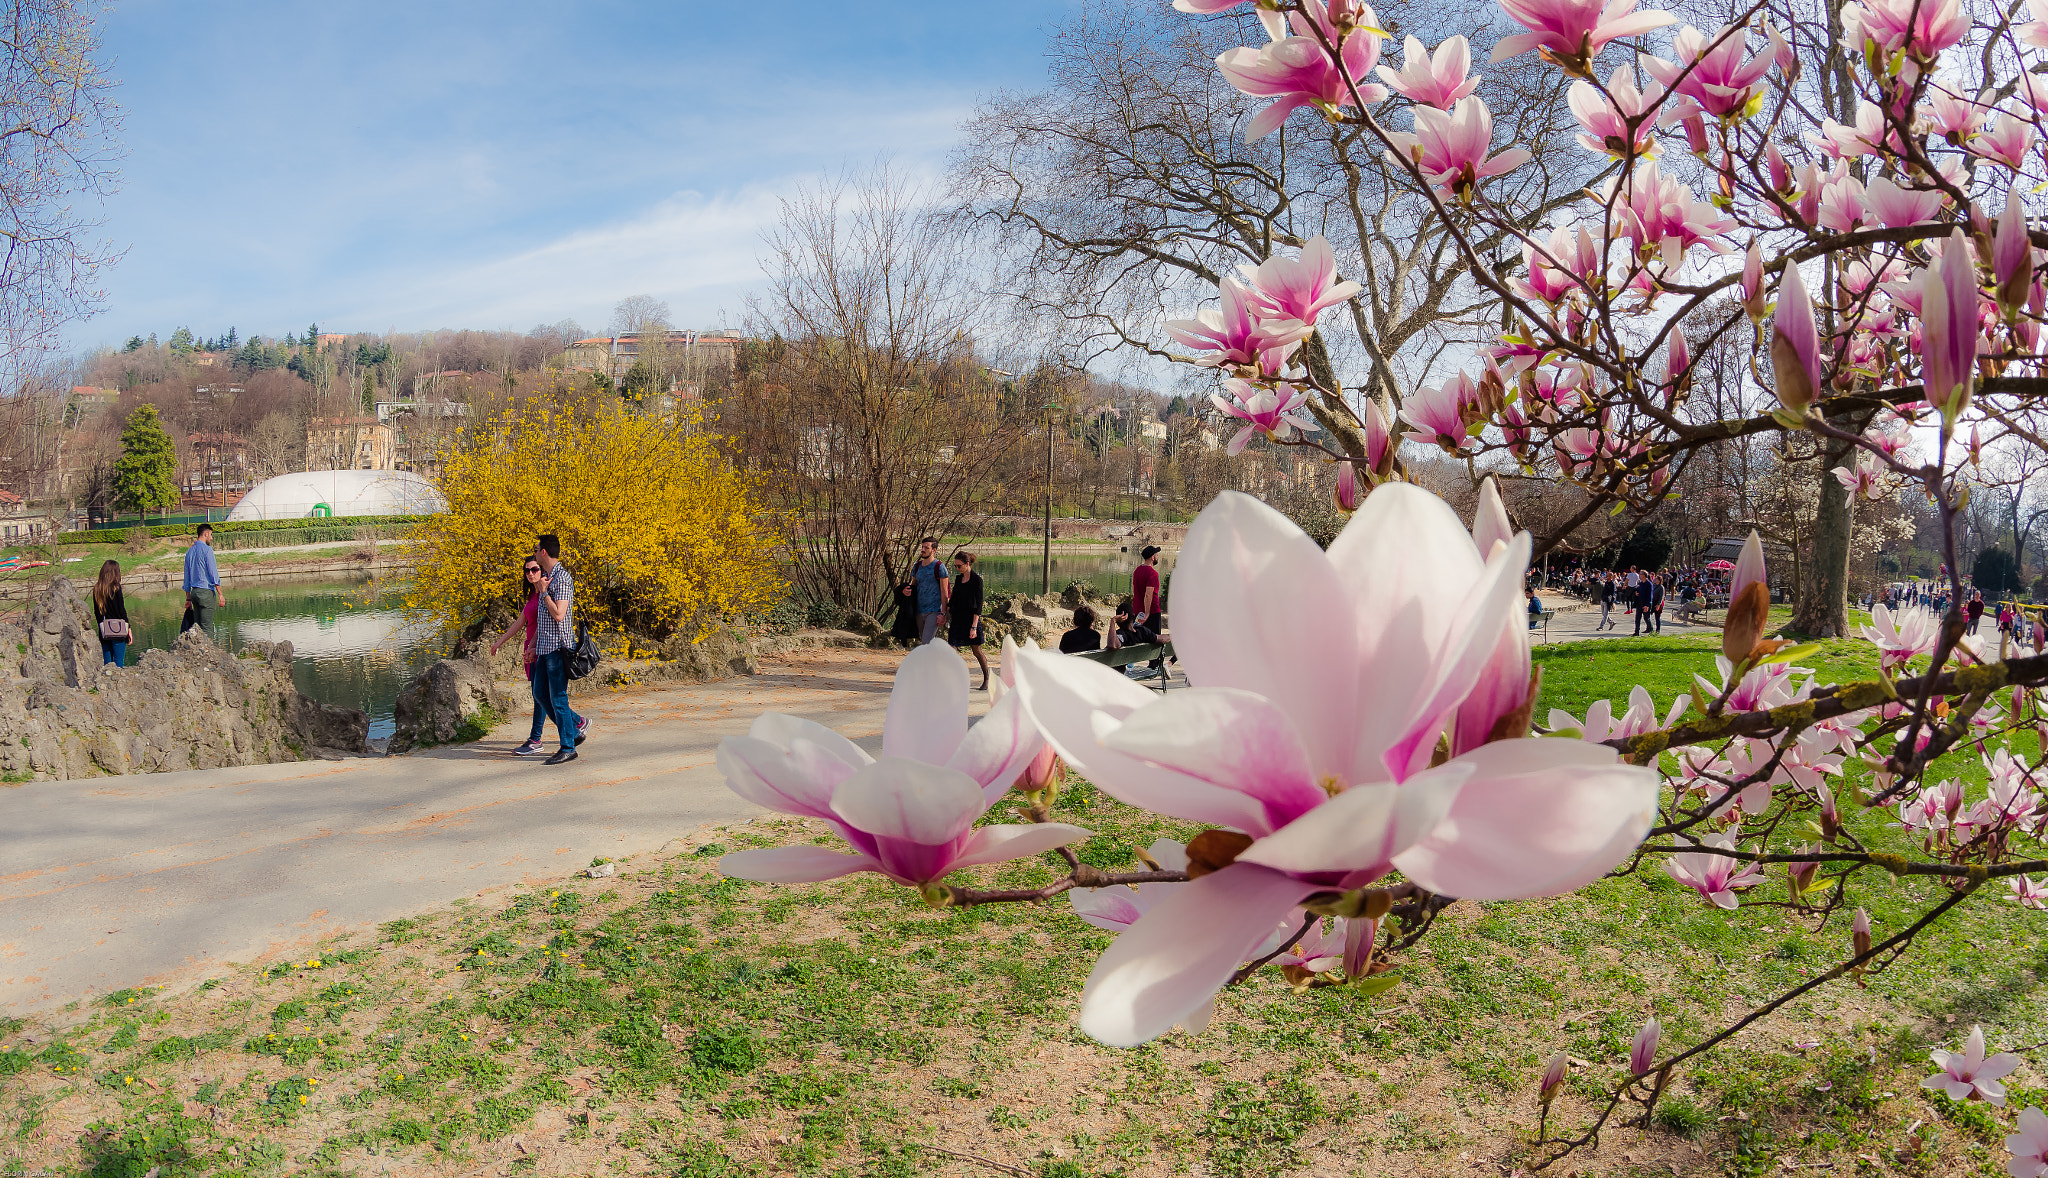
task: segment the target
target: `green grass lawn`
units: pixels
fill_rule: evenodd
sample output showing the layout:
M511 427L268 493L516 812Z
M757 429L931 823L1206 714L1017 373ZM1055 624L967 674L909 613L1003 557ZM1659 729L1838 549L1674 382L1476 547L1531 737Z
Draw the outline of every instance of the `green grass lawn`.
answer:
M1575 1127L1622 1072L1629 1039L1653 1012L1680 1047L1848 956L1848 931L1769 904L1786 898L1781 874L1723 913L1653 869L1549 901L1454 905L1395 970L1401 984L1370 1000L1345 987L1294 993L1270 970L1223 996L1212 1027L1127 1051L1100 1047L1073 1027L1082 981L1109 938L1059 904L934 911L876 876L782 888L719 878L715 857L738 847L835 841L819 824L774 818L716 833L717 844L631 861L621 879L578 879L471 900L320 946L295 962L238 968L183 994L129 992L41 1019L0 1021L0 1174L185 1175L424 1172L509 1174L1154 1176L1502 1175L1527 1160L1542 1061L1561 1048L1577 1061L1551 1124ZM1984 893L1863 990L1843 980L1791 1004L1673 1081L1654 1126L1614 1125L1600 1143L1547 1174L1766 1176L1805 1166L1839 1175L2003 1175L2002 1141L2019 1107L2048 1101L2038 1054L2013 1077L2011 1106L1958 1105L1919 1089L1931 1045L1954 1047L1979 1022L1996 1050L2048 1041L2043 919ZM1581 713L1597 685L1645 683L1663 706L1710 657L1708 638L1647 638L1545 650L1545 703ZM1098 832L1079 854L1101 868L1133 867L1131 848L1193 832L1079 787L1061 801L1058 816ZM1884 937L1937 898L1934 885L1859 877L1850 886ZM1056 877L1053 862L1032 861L973 871L977 886L1035 886ZM1847 673L1866 665L1853 644L1836 644L1815 661ZM1886 845L1883 815L1862 815L1858 834Z

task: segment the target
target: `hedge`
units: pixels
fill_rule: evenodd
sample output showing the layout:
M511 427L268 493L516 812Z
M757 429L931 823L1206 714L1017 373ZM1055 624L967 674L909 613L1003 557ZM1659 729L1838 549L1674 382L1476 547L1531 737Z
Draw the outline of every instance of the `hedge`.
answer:
M312 517L264 520L224 521L212 525L217 537L238 532L265 532L295 529L327 530L363 526L381 527L412 524L431 517L424 515L372 515L347 517ZM62 544L123 543L137 528L104 528L61 533L56 540ZM153 537L188 537L196 534L196 523L149 527L148 534ZM352 534L338 538L354 538Z

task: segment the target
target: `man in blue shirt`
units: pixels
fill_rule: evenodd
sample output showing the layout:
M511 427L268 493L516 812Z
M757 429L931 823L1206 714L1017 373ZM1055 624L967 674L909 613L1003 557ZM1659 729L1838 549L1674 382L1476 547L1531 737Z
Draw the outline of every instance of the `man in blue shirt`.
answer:
M920 541L918 559L913 570L919 618L919 646L934 642L939 630L950 594L950 578L946 575L945 565L936 557L937 539L927 536Z
M559 750L544 761L545 765L558 765L577 759L576 747L583 741L588 722L574 713L568 702L568 665L576 646L573 615L573 580L568 569L559 562L560 544L556 534L539 535L534 555L543 577L537 616L535 655L537 665L536 688L543 686L548 693L548 713L555 720L560 741Z
M213 530L209 524L200 524L195 542L187 551L184 564L183 587L193 612L194 623L205 628L211 637L216 606L225 607L225 600L214 552L209 544Z

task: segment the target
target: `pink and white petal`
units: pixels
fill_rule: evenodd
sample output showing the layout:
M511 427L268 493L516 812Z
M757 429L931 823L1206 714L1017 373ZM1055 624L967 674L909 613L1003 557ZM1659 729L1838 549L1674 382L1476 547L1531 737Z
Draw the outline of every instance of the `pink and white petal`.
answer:
M1453 763L1418 774L1405 784L1379 783L1351 787L1284 828L1257 840L1238 856L1238 861L1296 874L1384 872L1402 852L1436 828L1452 806L1472 768Z
M1166 696L1136 712L1104 739L1104 747L1217 787L1248 794L1263 807L1264 820L1256 830L1276 830L1330 799L1328 793L1317 783L1301 739L1289 717L1269 701L1251 692L1221 687L1198 687Z
M1531 738L1493 742L1449 761L1442 769L1465 763L1473 770L1443 823L1394 861L1401 872L1433 892L1473 899L1500 900L1559 894L1584 886L1623 860L1641 841L1655 815L1660 777L1648 768L1623 765L1611 749L1577 740Z
M824 881L860 871L880 871L881 864L871 856L843 854L812 845L735 852L719 859L719 868L726 875L734 878L773 883L803 883Z
M1006 861L1030 856L1091 838L1092 831L1062 823L988 825L975 831L954 861L954 868Z
M798 739L807 740L822 751L853 768L858 768L873 762L874 757L831 728L802 717L780 713L765 713L756 718L750 727L748 735L787 750Z
M988 807L978 783L957 770L888 754L872 765L854 773L838 787L833 798L833 813L852 827L875 836L928 846L943 845L963 836Z
M2021 1062L2018 1056L2008 1053L2001 1053L1988 1057L1974 1072L1974 1078L1980 1082L2000 1079L2010 1074L2017 1069Z
M1293 721L1314 774L1346 780L1350 767L1348 732L1358 719L1358 664L1353 636L1354 598L1318 545L1278 511L1249 496L1226 490L1200 513L1177 559L1172 621L1176 652L1192 681L1208 686L1239 688L1265 698ZM1303 641L1302 620L1315 619L1315 638Z
M1014 692L1006 692L970 729L946 764L976 780L992 806L1012 785L1044 746L1044 738L1029 720Z
M1178 1024L1190 1034L1199 1035L1207 1029L1213 1019L1215 1004L1213 997L1204 1003ZM1261 10L1261 15L1265 14L1265 10Z
M1096 963L1084 991L1079 1025L1086 1033L1111 1046L1136 1046L1196 1017L1287 912L1318 888L1277 872L1240 862L1177 887L1132 928L1117 939Z
M807 740L800 738L792 751L750 736L735 736L721 739L714 758L730 789L745 799L772 810L802 816L832 819L831 800L836 786L856 770L821 751Z
M1313 643L1290 634L1292 646L1319 654L1329 648L1332 630L1350 630L1353 643L1330 652L1332 657L1354 657L1358 684L1340 730L1351 733L1338 775L1345 781L1384 780L1383 756L1410 727L1418 694L1433 677L1434 660L1460 618L1457 613L1464 591L1478 581L1486 568L1463 524L1441 499L1408 483L1388 483L1371 493L1328 550L1328 561L1343 587L1347 605L1339 611L1287 612L1290 625L1305 616L1318 619ZM1176 606L1185 592L1176 582Z
M1026 649L1020 652L1017 692L1029 716L1068 764L1106 793L1129 804L1187 820L1263 833L1264 808L1248 794L1214 786L1107 748L1103 739L1139 710L1156 704L1161 696L1099 663L1060 654Z
M1185 844L1171 839L1159 839L1146 849L1163 870L1184 872L1189 864Z
M914 759L934 765L946 765L967 733L968 677L964 662L950 646L929 644L910 651L896 673L885 718L883 754Z
M1140 904L1139 894L1124 885L1094 889L1072 889L1067 895L1077 915L1086 922L1109 931L1121 933L1129 928L1141 917L1146 909Z
M1383 756L1384 769L1400 782L1429 763L1438 737L1461 701L1471 694L1499 650L1501 626L1505 623L1526 639L1526 626L1522 598L1532 540L1526 532L1516 536L1488 560L1476 584L1472 584L1457 611L1462 623L1452 625L1432 659L1428 683L1411 685L1411 707L1405 729ZM1358 779L1369 780L1367 766L1360 766Z
M1495 479L1489 476L1483 482L1471 532L1476 551L1483 561L1490 558L1496 544L1506 545L1515 534L1504 507Z

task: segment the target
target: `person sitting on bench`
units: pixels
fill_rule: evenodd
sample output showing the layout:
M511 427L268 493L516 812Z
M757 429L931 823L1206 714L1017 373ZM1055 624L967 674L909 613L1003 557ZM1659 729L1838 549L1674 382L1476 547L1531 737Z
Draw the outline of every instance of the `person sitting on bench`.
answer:
M1102 636L1096 629L1097 618L1092 608L1084 603L1076 607L1073 613L1073 627L1061 635L1059 649L1061 653L1072 654L1102 649Z
M1528 629L1534 630L1542 624L1544 608L1533 587L1526 588L1528 620Z

